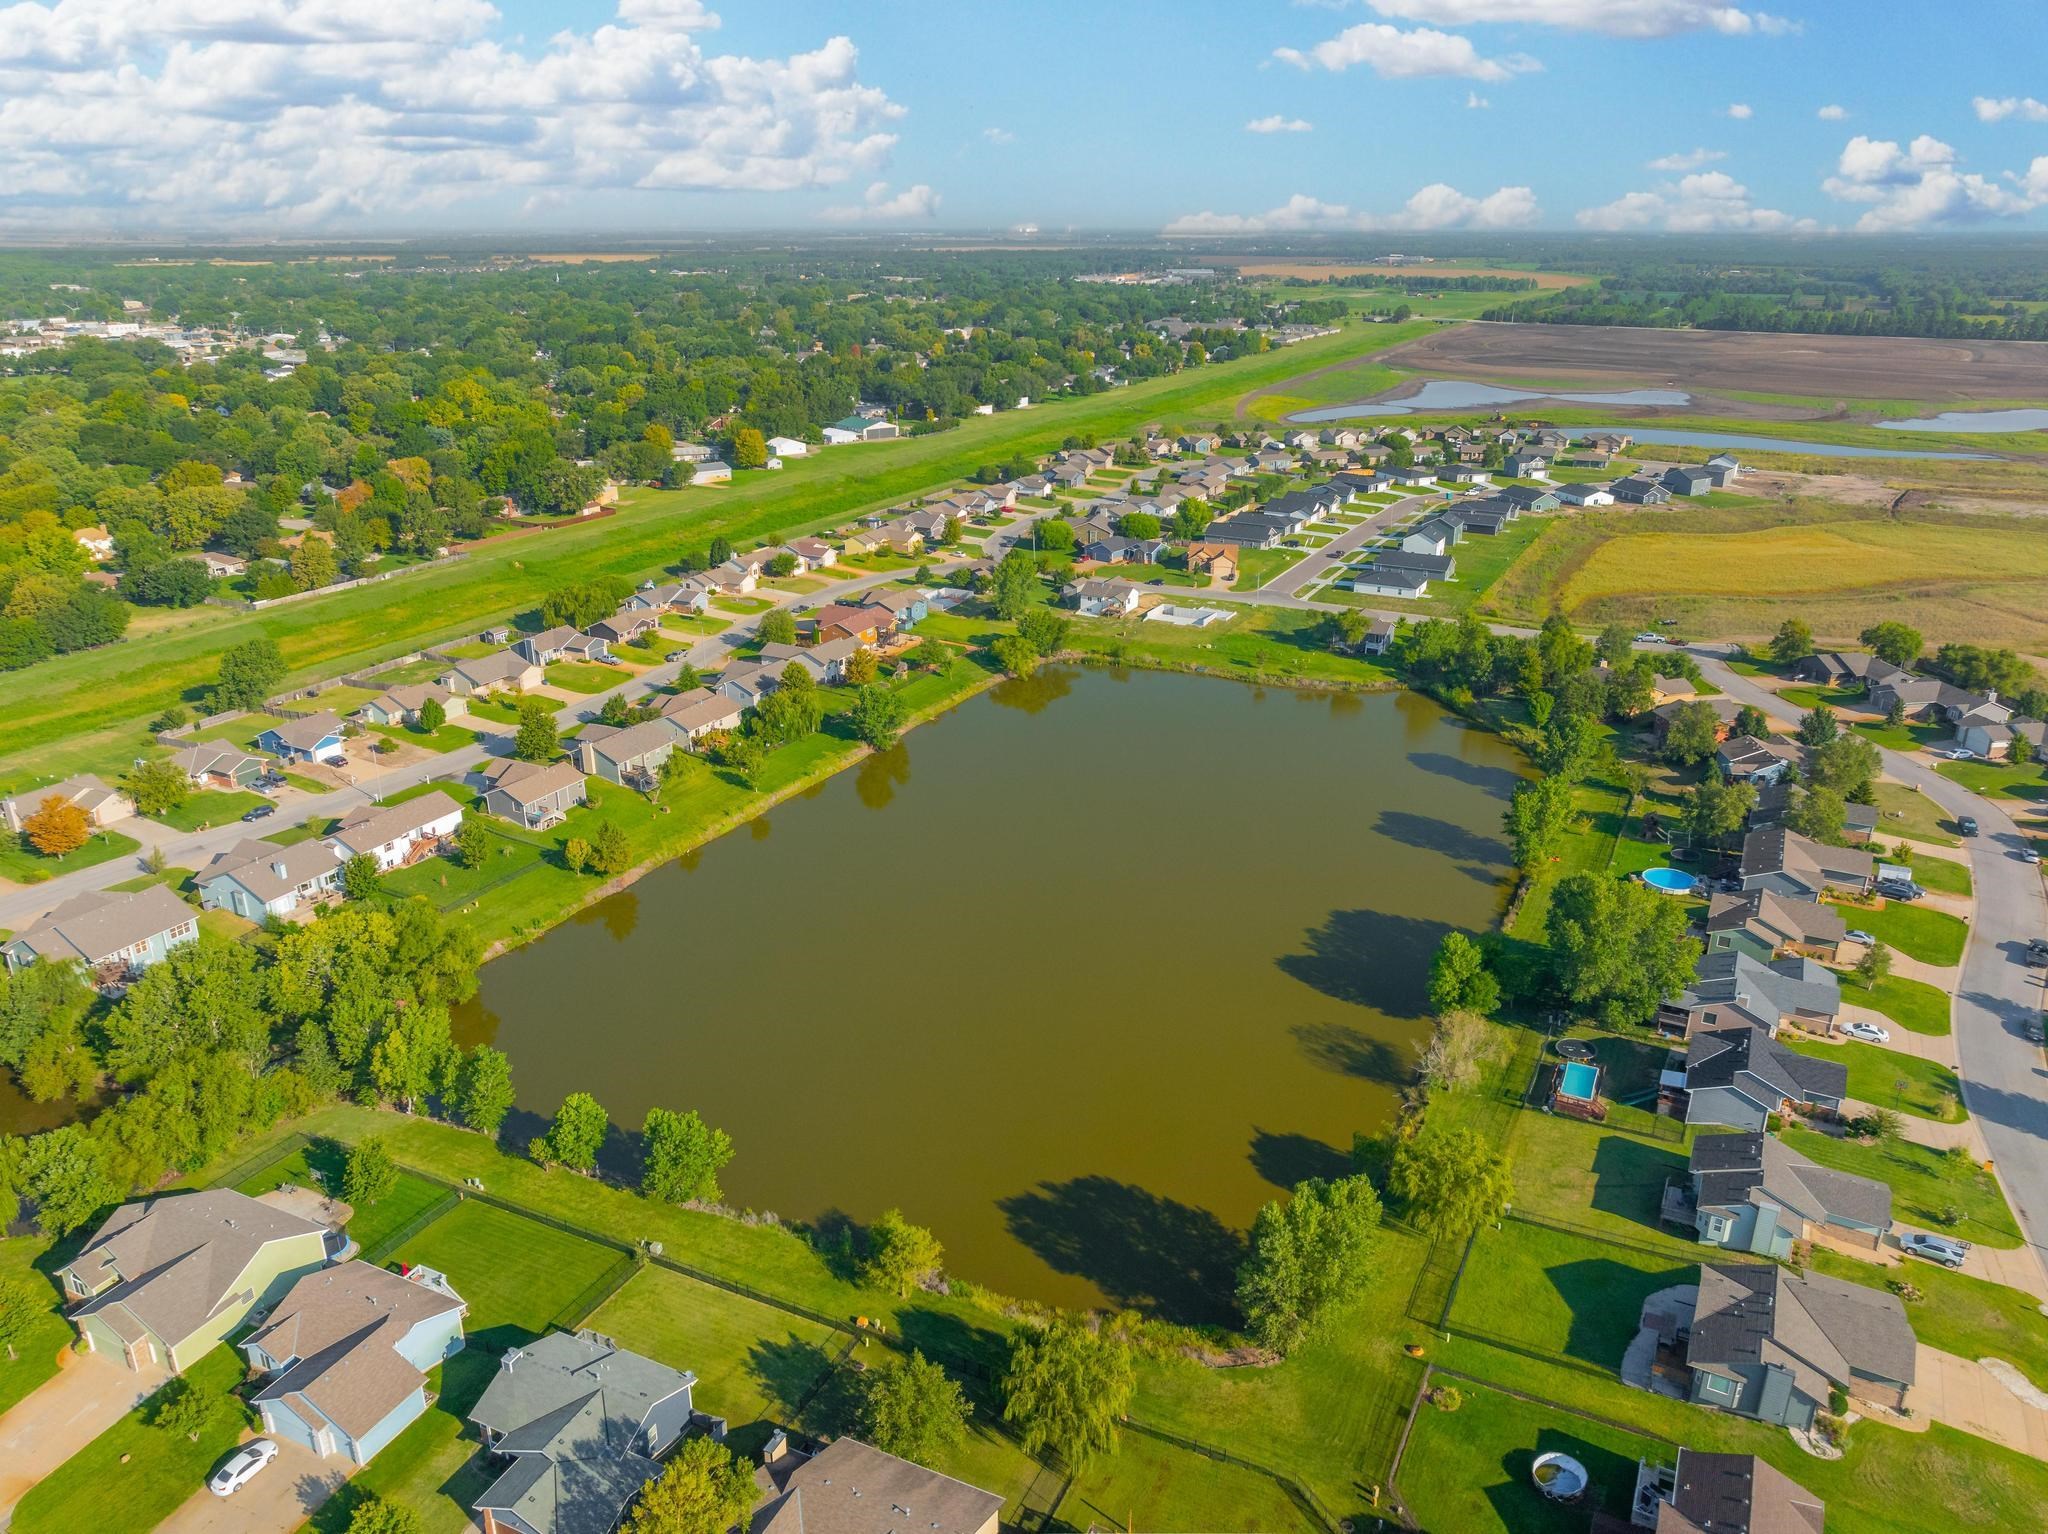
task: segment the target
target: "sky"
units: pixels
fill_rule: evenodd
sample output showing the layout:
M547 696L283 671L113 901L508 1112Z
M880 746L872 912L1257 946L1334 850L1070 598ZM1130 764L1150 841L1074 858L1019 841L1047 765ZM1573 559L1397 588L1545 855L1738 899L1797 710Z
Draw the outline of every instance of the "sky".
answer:
M1862 231L2048 228L2048 4L2041 0L1769 0L1782 11L1704 0L1104 0L758 0L719 7L715 0L57 0L0 6L0 228L12 234L331 236L460 231L715 233L727 231L1113 230L1184 235L1472 230Z

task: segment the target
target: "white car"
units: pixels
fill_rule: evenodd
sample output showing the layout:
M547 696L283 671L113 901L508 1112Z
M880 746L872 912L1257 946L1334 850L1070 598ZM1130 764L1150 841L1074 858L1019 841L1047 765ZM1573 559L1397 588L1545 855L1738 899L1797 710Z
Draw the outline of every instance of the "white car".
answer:
M1634 642L1648 644L1661 644L1666 642L1664 634L1651 631L1645 631L1637 634Z
M1841 1033L1850 1038L1880 1044L1888 1043L1890 1036L1889 1031L1881 1025L1865 1021L1856 1020L1841 1024Z
M1861 929L1850 929L1845 932L1845 940L1862 944L1867 947L1874 944L1876 940L1872 934Z
M279 1452L279 1445L270 1439L257 1439L241 1447L222 1464L208 1480L208 1488L218 1497L226 1498L238 1490L271 1462Z
M1936 753L1954 761L1965 761L1974 760L1976 755L1973 751L1965 748L1956 748Z
M1946 1237L1922 1232L1909 1232L1900 1238L1901 1247L1906 1253L1939 1263L1952 1269L1961 1268L1969 1248L1969 1243Z
M2039 865L2042 861L2040 853L2032 847L2025 847L2018 850L2017 856L2023 863Z

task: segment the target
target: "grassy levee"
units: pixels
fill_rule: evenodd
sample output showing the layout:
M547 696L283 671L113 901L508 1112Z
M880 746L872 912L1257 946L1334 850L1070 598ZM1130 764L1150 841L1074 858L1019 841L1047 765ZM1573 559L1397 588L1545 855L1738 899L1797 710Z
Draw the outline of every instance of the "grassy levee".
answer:
M258 613L203 606L112 647L62 656L12 674L0 700L0 738L7 753L0 788L80 769L117 769L133 756L146 721L170 704L198 702L224 647L261 635L278 641L295 682L322 679L425 644L460 636L527 609L549 588L607 573L639 579L721 534L736 542L830 526L852 514L946 487L990 461L1053 450L1069 435L1115 436L1152 421L1212 424L1229 416L1239 395L1333 360L1371 353L1413 336L1408 326L1350 327L1337 336L1102 393L966 421L947 432L843 449L794 460L781 473L749 475L729 486L627 493L621 515L531 536L498 538L451 564Z

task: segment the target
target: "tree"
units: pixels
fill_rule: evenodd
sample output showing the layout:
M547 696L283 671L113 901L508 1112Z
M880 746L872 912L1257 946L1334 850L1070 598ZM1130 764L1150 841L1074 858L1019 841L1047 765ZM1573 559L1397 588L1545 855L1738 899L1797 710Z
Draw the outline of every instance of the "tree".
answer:
M23 1273L0 1274L0 1347L4 1347L10 1362L17 1357L16 1343L27 1337L31 1331L51 1310L51 1297L47 1287L37 1285Z
M531 1142L529 1149L533 1159L544 1165L558 1165L586 1173L593 1168L609 1126L608 1114L589 1093L575 1092L564 1098L548 1131Z
M1263 1346L1285 1354L1318 1332L1332 1307L1360 1291L1371 1276L1371 1263L1377 1247L1382 1214L1380 1199L1368 1177L1355 1176L1335 1180L1311 1179L1296 1186L1288 1202L1269 1202L1256 1215L1251 1232L1251 1252L1238 1277L1237 1298L1251 1334Z
M1711 704L1703 700L1693 700L1682 704L1671 714L1662 750L1666 760L1676 765L1692 765L1712 755L1719 743L1720 729L1719 718Z
M439 699L427 696L420 704L416 712L416 728L421 733L430 735L441 729L445 725L447 717L445 707Z
M518 725L514 743L514 755L520 760L532 762L550 762L559 751L559 737L554 708L549 700L536 696L522 699L518 706Z
M1737 736L1747 736L1760 739L1768 738L1771 733L1771 723L1769 717L1761 708L1751 704L1743 704L1738 709L1732 724L1731 733Z
M879 659L872 649L862 647L848 658L845 667L845 678L850 685L863 686L875 681L879 670Z
M588 841L580 837L570 837L564 842L562 851L565 865L574 873L581 874L588 871L592 856L592 849Z
M733 1526L744 1526L759 1495L751 1468L723 1445L705 1434L688 1438L668 1461L658 1478L646 1482L621 1529L621 1534L724 1534Z
M1025 641L1039 656L1049 656L1057 652L1064 644L1071 627L1070 621L1049 608L1037 607L1026 612L1017 622L1017 636Z
M871 682L858 688L853 705L847 715L849 723L858 738L877 751L884 751L894 745L904 721L905 709L900 697L884 684Z
M487 1134L495 1134L515 1101L509 1057L493 1046L479 1045L468 1051L458 1064L451 1093L451 1106L465 1125Z
M990 644L991 655L1008 675L1015 677L1029 676L1035 671L1041 657L1037 649L1021 634L998 635Z
M590 865L595 872L604 877L614 877L625 872L632 866L633 852L630 842L622 828L611 820L600 823L591 847Z
M792 552L784 551L773 556L768 562L765 568L765 573L772 578L784 578L794 575L797 569L797 558Z
M1693 977L1701 946L1687 936L1688 918L1684 906L1639 884L1580 872L1563 878L1554 889L1546 930L1556 980L1568 1000L1597 1014L1608 1026L1648 1025L1662 1002L1678 994Z
M735 432L732 440L733 466L738 469L759 469L765 466L769 457L763 433L759 429L751 427L741 427Z
M1573 710L1559 709L1551 714L1543 727L1541 737L1534 754L1537 766L1546 775L1572 784L1582 780L1597 751L1599 742L1598 726L1590 716Z
M1797 736L1802 744L1811 747L1820 747L1837 738L1840 733L1840 725L1832 708L1824 702L1819 702L1801 718Z
M2014 766L2023 766L2032 761L2035 754L2035 748L2030 738L2020 730L2015 729L2010 740L2008 752L2008 763Z
M1841 795L1833 788L1817 785L1800 790L1787 818L1787 824L1796 832L1816 841L1839 844L1844 836L1846 821L1845 803Z
M1517 785L1503 819L1511 842L1517 866L1527 872L1544 863L1560 838L1568 832L1577 819L1570 782L1556 777L1545 777Z
M148 816L158 816L173 812L182 806L190 796L191 784L188 775L167 758L138 763L126 776L125 786L139 813Z
M182 1434L194 1443L219 1416L226 1403L221 1395L197 1387L187 1378L179 1376L167 1382L152 1399L150 1405L150 1425L174 1436Z
M856 1429L860 1437L882 1451L929 1467L962 1441L972 1408L959 1383L915 1348L909 1358L892 1368L870 1369L864 1377Z
M1063 1314L1035 1335L1026 1334L1013 1344L1010 1361L1000 1381L1004 1419L1017 1428L1027 1454L1053 1453L1070 1469L1078 1471L1117 1445L1117 1424L1127 1409L1135 1389L1135 1376L1126 1343L1092 1330L1082 1319Z
M736 730L725 733L715 746L715 755L721 764L729 769L749 788L758 788L767 757L767 746L758 735Z
M708 548L707 558L709 567L714 568L727 562L733 557L733 546L723 535L713 537Z
M375 858L369 853L357 853L344 860L341 871L341 881L344 895L350 900L365 900L374 896L379 888L379 869Z
M1467 1128L1429 1129L1403 1143L1396 1153L1389 1174L1389 1189L1400 1198L1411 1222L1440 1237L1461 1238L1500 1213L1513 1195L1512 1171L1506 1155L1495 1151L1478 1132Z
M860 1264L860 1280L873 1288L893 1290L900 1298L928 1279L936 1279L942 1272L943 1248L931 1231L908 1222L898 1208L884 1211L867 1230L867 1248Z
M390 1193L397 1183L397 1168L384 1141L379 1137L373 1136L360 1141L351 1148L345 1162L342 1193L345 1201L359 1209L374 1205Z
M454 837L457 862L465 869L477 869L488 859L491 842L491 835L480 819L466 816L459 825Z
M293 588L298 591L309 591L334 584L340 577L340 566L334 547L324 539L309 532L290 556L289 569Z
M1431 1089L1447 1091L1469 1088L1477 1083L1485 1057L1491 1052L1493 1042L1487 1019L1478 1013L1464 1010L1449 1010L1439 1014L1434 1022L1430 1038L1418 1062L1418 1075Z
M1896 620L1885 620L1864 629L1858 638L1878 657L1895 666L1910 667L1918 660L1924 645L1924 637L1920 631Z
M176 608L188 608L199 604L211 593L213 578L203 563L192 558L173 558L148 566L131 583L124 585L123 590L139 603Z
M215 712L233 709L257 709L286 676L287 669L276 641L266 638L256 638L234 646L222 654L218 677L210 693L210 706Z
M419 1513L409 1506L371 1493L355 1505L345 1534L422 1534L423 1526Z
M1858 984L1867 991L1872 990L1889 975L1891 968L1891 952L1882 942L1875 942L1868 946L1854 967L1853 973Z
M1714 848L1741 829L1756 803L1756 791L1751 785L1725 782L1717 773L1711 773L1692 789L1687 802L1685 826L1691 841Z
M61 795L51 794L43 799L39 807L22 821L23 831L32 847L43 856L60 857L83 848L91 837L91 822L85 811L73 801Z
M764 614L760 620L759 635L763 644L795 644L797 636L797 627L794 615L787 610L775 609Z
M1883 764L1876 746L1862 736L1844 734L1811 752L1807 774L1810 785L1832 789L1848 801L1870 803L1874 785Z
M456 1057L446 1008L436 1005L408 1005L376 1042L371 1053L370 1074L372 1083L384 1100L397 1103L407 1114L413 1112L416 1104L441 1088Z
M1463 932L1454 930L1445 935L1432 959L1428 990L1430 1006L1438 1014L1464 1009L1487 1016L1498 1008L1501 998L1499 983L1487 966L1485 955Z
M1624 622L1617 621L1606 624L1595 640L1595 655L1611 670L1618 670L1632 662L1634 655L1634 629Z
M667 1203L717 1203L721 1196L716 1174L733 1158L732 1142L725 1132L707 1125L694 1109L683 1114L657 1107L649 1110L643 1125L644 1163L641 1190L645 1196Z
M119 1200L120 1193L107 1176L103 1144L74 1123L30 1137L21 1150L13 1179L15 1190L36 1209L37 1223L46 1234L61 1237L95 1219L103 1208Z
M1160 520L1154 513L1132 511L1122 514L1117 520L1117 530L1120 535L1127 538L1149 540L1158 538L1160 533Z
M1020 547L1013 547L996 566L993 575L992 604L998 617L1015 621L1035 602L1040 589L1037 563L1031 552Z
M1809 625L1798 619L1787 619L1781 625L1771 640L1769 650L1772 659L1781 666L1788 666L1814 652L1813 634Z

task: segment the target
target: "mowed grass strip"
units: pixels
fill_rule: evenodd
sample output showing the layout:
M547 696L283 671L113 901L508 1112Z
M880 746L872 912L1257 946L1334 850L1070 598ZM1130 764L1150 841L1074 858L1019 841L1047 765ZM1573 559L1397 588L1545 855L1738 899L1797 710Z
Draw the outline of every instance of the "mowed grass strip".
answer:
M1625 1349L1637 1331L1642 1302L1658 1290L1694 1281L1694 1266L1677 1257L1582 1237L1510 1218L1500 1229L1483 1230L1471 1252L1452 1307L1450 1330L1607 1370L1617 1369Z
M591 1287L621 1260L621 1252L489 1204L467 1199L401 1246L395 1260L428 1265L442 1271L470 1306L465 1329L473 1335L507 1329L531 1336L544 1332L569 1303Z
M1888 902L1879 908L1842 904L1836 908L1848 926L1869 931L1879 941L1902 954L1928 964L1948 966L1960 963L1968 933L1968 924L1962 919L1944 912L1901 902Z
M1837 1043L1806 1042L1787 1035L1780 1040L1797 1053L1844 1064L1848 1071L1847 1094L1858 1101L1941 1122L1958 1123L1969 1117L1960 1102L1960 1084L1954 1071L1943 1064L1876 1045L1852 1041Z
M1949 993L1934 985L1894 975L1888 976L1867 989L1847 973L1840 975L1841 995L1845 1002L1875 1011L1910 1031L1927 1035L1948 1035L1951 1030L1951 1010Z
M1942 1231L1982 1245L2011 1249L2022 1245L2020 1230L1995 1179L1974 1165L1956 1167L1942 1152L1904 1139L1891 1144L1867 1144L1788 1127L1782 1133L1786 1144L1819 1165L1883 1181L1893 1190L1893 1215L1899 1222L1931 1230ZM1953 1223L1944 1217L1951 1208L1961 1213Z

